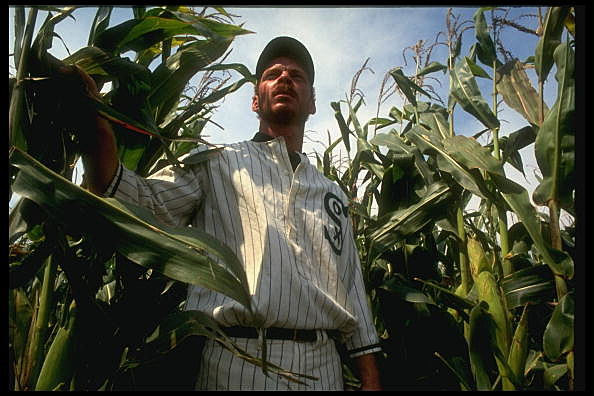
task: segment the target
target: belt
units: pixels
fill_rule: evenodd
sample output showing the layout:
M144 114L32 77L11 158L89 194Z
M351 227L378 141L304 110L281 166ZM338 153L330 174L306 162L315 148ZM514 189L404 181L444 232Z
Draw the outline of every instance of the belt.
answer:
M307 329L291 329L285 328L272 327L264 329L266 338L271 339L291 340L301 342L315 342L318 338L318 334L317 330ZM256 328L252 327L232 326L234 327L222 327L223 331L230 337L247 338L258 338L258 332ZM325 330L330 337L338 337L338 330Z

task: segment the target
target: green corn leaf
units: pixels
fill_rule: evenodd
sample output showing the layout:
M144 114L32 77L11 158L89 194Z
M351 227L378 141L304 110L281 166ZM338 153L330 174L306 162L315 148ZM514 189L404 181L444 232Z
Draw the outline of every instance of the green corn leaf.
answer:
M524 370L528 356L529 347L528 342L529 342L528 315L527 316L528 305L525 305L513 336L508 359L508 363L520 385L522 385L524 381Z
M347 125L341 112L340 106L340 102L331 102L331 106L335 113L335 117L338 123L342 137L342 141L343 141L347 151L350 151L350 141L349 136L351 132Z
M176 105L182 92L191 78L202 69L223 55L231 43L231 40L226 39L224 40L202 40L194 42L177 51L174 55L170 56L165 63L158 66L153 73L151 90L148 96L148 100L153 109L157 109L157 114L156 121L157 125L163 121L167 115Z
M464 110L472 115L476 118L488 128L493 129L500 127L499 121L483 98L474 77L470 64L470 60L465 57L458 62L455 68L451 72L451 88L450 93L456 101L461 105Z
M554 298L555 294L555 283L551 271L547 265L536 265L513 272L502 279L501 285L506 299L508 309L518 308L527 304L536 304L546 302Z
M540 82L545 82L554 62L553 57L556 47L560 44L565 20L569 12L570 7L550 7L547 12L544 24L543 33L536 47L535 54L535 69Z
M246 361L259 367L265 366L272 373L277 374L295 383L302 383L298 378L305 378L314 379L314 377L286 370L262 358L258 358L248 354L241 347L225 334L217 322L204 312L192 310L173 313L165 318L148 338L144 348L154 354L165 354L180 344L188 337L193 336L205 336L222 344L225 348L238 357Z
M400 68L390 70L390 75L394 78L395 82L411 104L415 107L417 103L416 96L414 92L415 91L419 92L425 95L429 98L432 98L428 93L414 83L407 77L405 76Z
M92 46L97 36L107 29L109 25L110 18L113 6L99 6L93 21L89 35L88 42L87 46Z
M514 165L510 160L515 153L519 156L519 151L531 144L534 143L536 136L536 131L534 127L530 126L527 126L513 132L506 137L505 142L502 146L502 161L508 162L521 172L524 173L521 160L520 158L519 166Z
M543 350L546 356L552 361L556 361L560 358L562 354L566 353L574 349L574 302L573 298L570 294L566 294L559 301L553 312L550 320L545 329L543 337Z
M487 311L487 307L485 302L480 302L470 311L469 330L468 341L471 369L474 377L477 390L491 390L491 381L489 375L489 368L492 364L492 352L489 347L494 337L495 324Z
M417 107L417 112L420 124L427 127L435 136L439 140L443 139L449 136L449 127L447 119L448 115L447 110L441 106L432 103L420 102L419 100ZM412 106L408 104L404 106L405 111L409 110L414 113Z
M144 6L138 6L134 5L136 6L132 6L133 14L135 19L139 19L143 18L146 13L146 7Z
M546 390L553 388L554 384L562 377L565 375L568 369L568 364L557 364L549 366L544 369L543 378L544 383L543 386Z
M455 42L452 54L450 60L451 58L451 64L453 64L455 63L455 59L459 56L461 50L462 44L462 33L460 33L457 38Z
M573 262L569 256L563 252L553 250L545 241L542 235L540 224L535 207L531 203L527 191L523 190L522 192L509 194L503 192L501 195L509 206L515 213L523 224L543 258L544 261L555 274L560 276L564 276L570 279L573 277Z
M417 202L406 208L389 213L381 217L377 222L377 226L371 228L369 237L380 250L391 245L394 241L416 232L430 222L442 218L444 214L442 206L447 200L451 198L450 187L437 181L429 186L425 195Z
M28 124L27 109L27 104L25 98L25 90L22 84L23 81L29 71L29 53L31 49L31 43L33 39L33 33L38 12L37 7L32 7L29 12L21 47L21 53L19 57L19 64L15 65L17 68L16 81L11 94L9 106L9 145L18 147L23 150L27 150L27 142L25 137L24 130Z
M475 28L475 34L477 41L477 45L476 47L478 59L484 64L492 68L495 61L497 67L501 66L501 62L497 60L495 45L489 33L488 27L484 15L485 8L479 8L473 16Z
M475 63L472 59L468 58L467 59L468 65L470 70L475 77L479 77L488 79L492 79L490 75L481 67Z
M491 178L495 179L500 191L508 193L518 193L523 191L523 187L513 181L506 178L503 167L503 163L492 156L487 148L482 146L474 139L459 135L444 139L444 149L449 154L457 161L468 169L480 169L488 172Z
M417 148L406 143L405 143L404 139L394 132L395 133L386 133L378 134L370 140L371 144L379 146L384 146L398 154L412 157L415 150L419 150Z
M557 100L543 122L535 141L535 156L543 177L542 181L533 193L533 200L540 205L547 205L548 200L559 200L562 207L567 207L571 210L573 200L572 194L575 184L574 180L575 156L575 126L574 121L575 101L574 54L567 42L559 45L555 51L554 57L557 68L556 79L558 83Z
M14 63L15 67L18 67L20 59L23 42L24 34L26 25L25 22L25 10L23 6L16 6L14 9L14 36L15 34L13 50L14 54Z
M435 72L441 70L445 72L448 68L442 64L439 63L434 61L430 63L430 64L426 66L417 73L416 76L417 77Z
M407 135L408 139L412 141L424 154L436 154L437 158L438 167L443 170L451 174L462 187L483 198L487 197L486 188L480 175L471 174L469 170L455 159L451 154L446 151L444 147L440 147L440 145L433 142L425 135L420 127L414 126Z
M59 328L55 337L46 354L37 382L35 386L35 390L44 390L49 391L57 388L68 389L71 380L76 369L76 359L77 351L81 349L77 343L80 332L80 327L78 324L78 313L74 301L70 306L67 326Z
M60 222L79 231L101 239L132 261L157 271L175 280L212 289L231 297L250 309L250 301L246 278L242 266L231 250L209 235L194 228L177 228L161 225L148 210L113 198L100 198L86 191L51 171L20 150L16 150L11 157L12 164L21 170L14 184L15 192L34 201L41 206Z

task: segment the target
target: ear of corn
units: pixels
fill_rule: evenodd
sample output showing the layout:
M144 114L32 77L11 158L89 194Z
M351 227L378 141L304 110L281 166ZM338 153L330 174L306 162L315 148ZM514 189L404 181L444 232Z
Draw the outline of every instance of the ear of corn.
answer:
M490 270L490 266L484 251L481 244L478 240L468 237L467 240L467 249L471 272L474 281L476 282L478 276L481 272Z
M69 317L67 326L59 329L49 349L45 359L36 385L34 390L44 390L49 391L57 389L67 389L76 367L74 359L77 347L76 342L77 327L76 323L77 315L75 304L73 300L69 310Z
M487 271L482 271L478 276L476 280L478 300L488 303L488 312L491 314L496 325L495 333L496 343L502 354L502 359L497 359L498 367L503 380L502 381L504 389L514 389L507 377L508 370L505 366L509 349L510 339L509 323L506 309L505 309L499 287L492 273Z
M488 364L488 359L490 359L490 355L488 346L489 342L489 338L490 326L488 314L486 310L486 304L480 301L470 312L468 339L471 368L474 377L477 390L491 390L491 381L489 377Z

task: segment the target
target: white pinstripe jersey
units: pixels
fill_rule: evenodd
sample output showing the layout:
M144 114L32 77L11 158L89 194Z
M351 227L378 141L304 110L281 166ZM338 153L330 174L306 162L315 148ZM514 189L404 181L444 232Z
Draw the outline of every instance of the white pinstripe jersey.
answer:
M283 136L263 142L248 141L227 145L216 155L204 163L182 168L168 167L147 179L142 178L122 166L105 193L149 208L164 223L177 226L190 225L207 232L230 247L238 257L246 272L254 311L265 320L262 327L278 327L302 329L339 329L344 335L345 344L352 357L380 350L365 291L345 195L338 186L322 175L303 154L299 154L301 161L293 173ZM190 284L186 309L197 309L211 314L222 326L251 325L248 312L240 303L219 293Z

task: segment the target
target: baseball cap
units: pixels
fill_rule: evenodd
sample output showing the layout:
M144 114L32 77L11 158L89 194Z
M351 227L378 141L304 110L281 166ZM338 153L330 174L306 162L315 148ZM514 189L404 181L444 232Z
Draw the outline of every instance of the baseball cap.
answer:
M285 36L281 36L275 38L268 43L261 53L256 66L256 76L259 81L262 73L273 59L283 56L288 57L298 62L303 67L305 72L308 74L311 84L313 85L315 73L312 59L306 47L300 42L293 38Z

